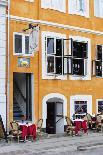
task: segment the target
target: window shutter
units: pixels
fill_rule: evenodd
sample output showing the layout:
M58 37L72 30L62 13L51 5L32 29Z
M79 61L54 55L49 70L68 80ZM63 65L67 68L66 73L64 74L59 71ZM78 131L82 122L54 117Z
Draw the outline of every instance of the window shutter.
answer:
M96 64L94 59L92 62L92 76L96 76Z
M63 69L63 74L66 75L64 74L72 75L73 70L71 69L73 68L72 65L73 67L72 58L68 57L64 57L63 60L64 64Z

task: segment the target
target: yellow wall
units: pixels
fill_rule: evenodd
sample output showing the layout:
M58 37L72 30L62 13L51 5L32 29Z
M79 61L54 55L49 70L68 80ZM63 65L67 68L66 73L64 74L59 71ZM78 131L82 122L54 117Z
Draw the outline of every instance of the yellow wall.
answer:
M34 75L34 105L36 110L35 111L35 119L41 118L42 114L42 101L44 96L50 93L60 93L64 95L67 99L68 103L68 116L70 113L70 96L73 95L92 95L92 99L93 107L92 109L94 114L96 111L96 99L103 98L103 94L102 87L103 80L102 78L98 78L92 77L92 80L88 81L81 80L77 81L77 80L73 81L69 80L42 80L42 62L41 64L42 59L41 38L41 32L40 35L40 43L39 52L35 53L35 55L31 57L30 58L30 68L20 67L18 67L18 56L14 56L13 53L13 32L22 32L22 29L28 27L28 23L20 21L12 20L10 22L10 119L12 119L13 115L13 72L33 73ZM70 15L67 13L61 13L57 11L46 9L40 9L40 2L39 0L35 0L34 3L25 2L24 0L11 0L11 12L10 10L11 15L23 17L48 21L58 23L75 26L99 31L103 31L103 19L97 18L93 16L93 0L90 0L90 14L91 18L87 18L79 16L74 15ZM43 31L48 31L66 34L67 38L70 35L76 35L86 37L91 39L91 45L92 59L96 58L95 57L95 48L97 44L103 44L103 36L96 35L79 32L57 28L46 26L40 25L40 32Z

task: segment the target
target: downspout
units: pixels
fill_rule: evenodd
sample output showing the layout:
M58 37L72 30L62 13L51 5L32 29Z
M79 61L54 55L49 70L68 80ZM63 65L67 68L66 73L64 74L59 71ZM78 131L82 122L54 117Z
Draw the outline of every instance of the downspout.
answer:
M9 121L10 109L10 103L9 105L10 101L10 40L9 42L10 38L10 0L8 0L8 18L7 16L8 20L8 23L7 21L8 27L8 39L7 37L8 42L7 51L8 51L7 58L7 62L8 60L7 65L7 74L8 72L7 77L7 132L9 129L8 128L8 124L10 120Z

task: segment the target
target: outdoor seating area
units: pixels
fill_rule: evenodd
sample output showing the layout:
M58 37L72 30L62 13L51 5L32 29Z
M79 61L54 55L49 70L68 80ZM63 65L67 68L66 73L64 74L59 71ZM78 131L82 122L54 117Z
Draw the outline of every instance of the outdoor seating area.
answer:
M27 122L23 122L11 121L10 124L10 129L8 137L8 139L12 142L14 139L18 141L18 144L21 140L22 141L24 142L28 140L32 141L36 141L35 140L38 136L38 139L40 135L41 137L41 132L43 131L41 131L43 120L44 119L39 119L36 124L29 123Z
M103 132L103 113L97 114L98 115L93 115L93 116L87 113L84 117L80 118L77 118L72 120L68 117L67 116L65 117L67 124L66 131L67 135L73 135L71 136L76 135L82 135L86 133L87 135L89 131L98 132Z

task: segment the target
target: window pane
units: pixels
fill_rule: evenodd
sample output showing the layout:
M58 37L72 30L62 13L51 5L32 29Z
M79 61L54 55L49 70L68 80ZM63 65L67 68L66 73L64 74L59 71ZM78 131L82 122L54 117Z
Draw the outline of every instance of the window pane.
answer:
M62 57L55 57L56 65L56 74L62 74Z
M15 38L15 53L22 53L22 35L17 35L16 33Z
M103 101L98 101L98 112L103 112Z
M82 118L82 116L84 116L87 112L87 101L75 101L74 106L75 110L76 118Z
M47 56L47 73L54 73L54 56Z
M56 56L62 56L62 39L56 39Z
M47 38L47 54L53 54L54 52L54 38Z
M102 60L102 45L97 45L97 60Z
M79 59L75 58L74 60L73 58L73 75L84 75L84 59Z
M73 56L79 58L86 58L87 56L87 43L79 42L73 41Z
M95 62L96 68L96 76L98 76L102 77L102 61L97 61Z
M29 54L29 36L25 36L25 54Z

